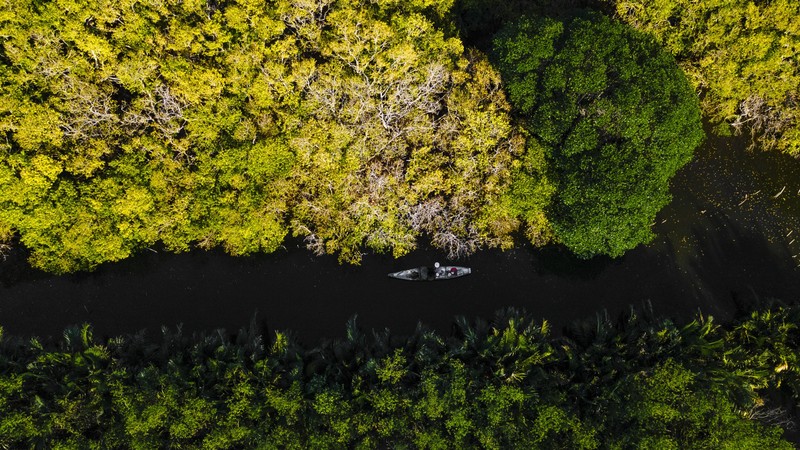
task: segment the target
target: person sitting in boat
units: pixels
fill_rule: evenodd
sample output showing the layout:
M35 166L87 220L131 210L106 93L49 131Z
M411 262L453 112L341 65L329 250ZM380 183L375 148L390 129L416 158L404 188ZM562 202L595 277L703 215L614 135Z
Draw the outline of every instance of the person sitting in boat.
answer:
M441 267L439 262L435 262L434 266L435 272L435 277L438 278L445 276L445 271L443 267Z

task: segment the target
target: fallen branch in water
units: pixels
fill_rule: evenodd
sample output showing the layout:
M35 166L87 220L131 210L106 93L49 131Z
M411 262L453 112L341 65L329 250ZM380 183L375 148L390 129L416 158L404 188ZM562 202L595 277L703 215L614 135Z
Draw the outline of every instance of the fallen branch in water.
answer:
M746 194L744 198L737 206L740 206L745 203L748 199L748 194Z

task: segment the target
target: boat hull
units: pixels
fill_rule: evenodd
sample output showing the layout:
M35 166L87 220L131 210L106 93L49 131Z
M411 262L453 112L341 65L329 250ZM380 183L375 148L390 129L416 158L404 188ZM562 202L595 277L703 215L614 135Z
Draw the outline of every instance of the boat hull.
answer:
M471 273L471 268L458 266L441 266L434 269L424 267L408 269L397 272L389 273L388 277L409 281L435 281L452 279L462 277Z

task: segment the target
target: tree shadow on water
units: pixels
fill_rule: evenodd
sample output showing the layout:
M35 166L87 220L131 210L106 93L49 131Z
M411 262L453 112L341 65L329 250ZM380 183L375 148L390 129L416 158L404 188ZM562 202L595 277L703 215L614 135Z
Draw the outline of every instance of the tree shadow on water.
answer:
M601 275L605 270L612 266L621 264L625 256L615 259L604 255L598 256L588 259L583 259L576 256L570 251L566 247L554 245L550 245L543 248L531 250L533 257L536 262L537 271L540 275L551 274L563 277L575 279L588 280L594 279Z
M467 46L476 48L487 53L491 51L493 36L505 25L516 20L522 16L544 15L551 17L570 17L582 10L589 9L611 13L613 9L610 2L601 0L510 0L506 1L488 0L455 0L448 19L452 26Z
M800 279L791 254L784 240L775 237L769 228L743 222L724 213L705 216L701 221L697 221L683 233L677 234L670 239L668 254L688 284L693 286L696 301L703 302L708 310L713 307L725 309L735 306L735 315L742 315L761 308L773 298L795 299L800 291Z
M36 281L51 276L43 271L35 269L29 264L28 259L30 255L28 251L15 239L11 244L10 250L0 258L0 286L7 288L15 284L28 281Z

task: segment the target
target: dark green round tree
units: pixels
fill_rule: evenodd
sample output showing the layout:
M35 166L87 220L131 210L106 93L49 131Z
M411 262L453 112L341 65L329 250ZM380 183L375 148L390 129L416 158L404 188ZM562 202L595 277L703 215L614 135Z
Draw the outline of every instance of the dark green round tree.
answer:
M599 15L586 14L563 22L547 17L523 18L503 29L494 39L494 52L511 101L534 142L528 148L544 147L549 167L549 176L557 186L549 213L555 238L583 258L603 254L616 257L653 237L650 227L658 211L670 201L669 180L688 161L703 138L698 99L676 62L650 38L626 26Z

